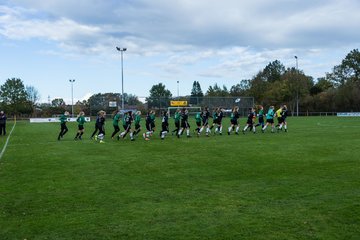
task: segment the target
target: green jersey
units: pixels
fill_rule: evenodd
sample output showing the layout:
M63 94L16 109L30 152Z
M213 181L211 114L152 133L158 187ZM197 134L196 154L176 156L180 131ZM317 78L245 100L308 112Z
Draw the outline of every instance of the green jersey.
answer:
M269 109L267 115L266 114L266 119L270 119L268 120L273 119L274 115L274 110L273 109Z
M61 123L62 124L67 122L68 116L64 114L62 114L59 119Z
M135 121L134 119L136 125L139 125L141 120L141 116L140 115L136 115L135 117Z
M217 112L214 112L213 115L213 120L215 120L219 117L218 116Z
M79 126L83 126L85 122L86 121L84 116L79 116L76 121L77 121Z
M201 113L196 113L195 118L195 119L197 123L202 122L200 121L202 120Z
M113 119L113 124L114 126L118 126L118 125L120 118L120 114L116 114Z
M150 117L151 121L154 122L155 122L155 117L156 119L155 114L151 114Z
M179 112L175 112L174 117L175 122L178 122L176 123L180 122L180 113Z
M264 113L263 109L260 109L259 112L258 116L260 117L258 118L263 118L264 114Z

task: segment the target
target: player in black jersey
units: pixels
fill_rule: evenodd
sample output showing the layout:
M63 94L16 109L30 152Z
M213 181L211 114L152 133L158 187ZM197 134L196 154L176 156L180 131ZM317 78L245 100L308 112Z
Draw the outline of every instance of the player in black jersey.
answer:
M229 128L228 129L228 135L230 135L231 131L235 130L235 133L238 134L239 130L238 120L240 116L238 112L238 107L234 107L231 114L230 118L230 122L231 124Z
M181 127L177 135L178 139L179 138L183 131L186 129L186 131L187 137L191 137L190 134L190 125L188 121L188 112L184 107L181 111Z
M166 135L169 131L168 115L168 112L166 111L163 112L162 121L162 130L160 132L160 136L163 141Z
M249 111L246 125L243 130L243 134L245 134L245 132L249 127L251 127L249 128L253 130L253 133L256 133L256 128L252 126L254 126L254 121L256 117L256 113L254 108L249 108Z
M208 120L209 122L210 113L208 107L205 107L201 114L202 120L202 126L199 131L198 134L199 136L205 127L206 129L206 133L207 137L210 131L209 126Z
M132 121L133 123L133 118L132 111L129 111L125 113L123 117L123 126L125 131L121 133L118 137L118 140L120 137L124 139L128 133L129 133L131 141L134 141L133 134L131 127Z

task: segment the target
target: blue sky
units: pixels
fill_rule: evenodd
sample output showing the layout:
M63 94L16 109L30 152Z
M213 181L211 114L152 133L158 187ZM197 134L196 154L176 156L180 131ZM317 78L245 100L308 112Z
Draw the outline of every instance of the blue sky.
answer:
M179 81L180 96L190 94L193 81L199 81L204 92L213 84L225 85L229 88L244 79L249 79L270 62L278 59L287 67L295 66L295 54L299 58L299 68L314 78L322 77L343 59L352 49L359 48L360 40L360 0L241 0L175 0L171 1L165 0L46 0L0 0L0 85L8 78L21 78L25 85L34 86L41 94L41 102L60 97L70 104L71 98L71 86L68 79L75 79L74 88L74 100L83 100L98 92L121 92L121 67L120 54L114 47L124 47L128 49L124 54L124 91L142 97L148 96L151 86L162 82L176 97L177 93L177 81Z

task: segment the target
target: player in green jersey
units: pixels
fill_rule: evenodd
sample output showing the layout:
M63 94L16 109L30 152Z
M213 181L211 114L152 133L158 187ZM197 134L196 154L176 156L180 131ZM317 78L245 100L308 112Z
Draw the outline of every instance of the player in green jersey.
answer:
M134 121L135 125L134 136L137 136L140 131L141 131L141 127L140 123L141 119L141 111L137 111L135 117Z
M261 126L261 128L263 128L265 124L264 121L264 110L262 105L259 106L258 120L258 124L254 125L256 126L254 127Z
M86 121L84 116L85 114L82 110L78 115L77 117L78 129L77 133L74 139L75 140L82 140L82 135L83 135L85 130L84 128L84 124Z
M69 113L68 111L65 111L64 114L61 115L59 119L61 124L60 123L61 128L60 132L58 136L58 140L60 140L60 138L64 138L63 137L68 131L68 129L66 125L67 121L68 121Z
M199 133L202 123L202 119L201 114L199 111L197 114L196 112L195 119L197 127L195 130L195 131L199 137Z
M112 139L114 139L114 136L120 131L119 122L121 115L120 117L120 113L117 109L115 112L114 110L113 117L113 126L114 130L111 136Z
M263 134L268 125L271 125L272 128L271 132L274 133L274 120L273 120L275 112L274 111L274 106L270 106L270 107L267 114L266 115L266 123L264 127L262 129Z
M180 113L180 109L177 109L175 113L174 114L174 118L175 130L172 131L172 134L175 133L177 134L180 128L180 120L181 116Z

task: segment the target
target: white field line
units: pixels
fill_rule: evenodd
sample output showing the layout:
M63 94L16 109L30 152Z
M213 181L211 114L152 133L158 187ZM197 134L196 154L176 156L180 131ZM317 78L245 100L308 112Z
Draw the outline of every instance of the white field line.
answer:
M4 154L7 147L8 143L10 139L10 137L12 133L15 128L16 123L16 119L15 118L14 124L8 136L4 146L3 146L2 150L0 154L0 161L2 158L3 154Z

